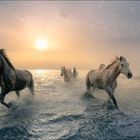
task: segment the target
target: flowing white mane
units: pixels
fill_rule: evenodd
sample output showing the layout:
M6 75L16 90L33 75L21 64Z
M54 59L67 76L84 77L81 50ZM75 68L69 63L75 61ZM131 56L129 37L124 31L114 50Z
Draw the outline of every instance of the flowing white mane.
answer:
M108 65L104 68L107 69L111 67L116 63L120 61L120 57L116 56L114 60L112 60L111 64ZM126 61L126 58L122 56L121 55L121 59Z

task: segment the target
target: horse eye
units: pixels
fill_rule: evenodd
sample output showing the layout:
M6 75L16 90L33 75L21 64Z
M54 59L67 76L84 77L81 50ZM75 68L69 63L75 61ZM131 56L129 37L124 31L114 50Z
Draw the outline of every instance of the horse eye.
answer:
M125 65L121 64L122 67Z

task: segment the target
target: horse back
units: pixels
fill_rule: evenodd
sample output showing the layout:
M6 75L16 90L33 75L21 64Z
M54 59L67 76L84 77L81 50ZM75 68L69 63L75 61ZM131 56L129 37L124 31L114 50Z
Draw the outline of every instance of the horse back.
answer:
M91 70L87 73L87 77L89 80L93 79L94 76L97 70Z
M69 74L67 75L71 77L72 75L73 74L71 69L66 69L66 73Z
M33 76L32 75L29 71L25 70L16 70L16 75L18 78L25 79L29 79Z
M33 79L32 80L32 75L29 71L25 70L17 70L15 71L16 77L15 89L22 89L26 87Z

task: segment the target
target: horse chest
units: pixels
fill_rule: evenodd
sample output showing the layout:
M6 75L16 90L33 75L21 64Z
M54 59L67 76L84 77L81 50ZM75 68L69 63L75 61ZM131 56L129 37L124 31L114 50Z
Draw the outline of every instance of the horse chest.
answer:
M13 84L11 80L11 77L9 76L4 76L6 75L2 76L1 75L0 81L0 85L2 89L6 89L8 91L12 90L13 86Z
M104 87L104 81L102 79L98 78L92 82L92 85L96 88L103 89Z
M109 83L107 78L105 77L107 76L102 75L98 75L95 80L95 86L100 89L105 89L105 88Z

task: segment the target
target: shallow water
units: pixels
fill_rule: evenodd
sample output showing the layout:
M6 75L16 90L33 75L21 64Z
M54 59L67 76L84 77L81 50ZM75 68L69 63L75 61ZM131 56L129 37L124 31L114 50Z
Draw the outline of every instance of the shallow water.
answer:
M60 75L60 72L56 70L32 70L35 82L35 96L33 99L27 89L22 91L20 99L17 98L14 92L7 95L6 102L13 102L13 106L9 109L5 108L4 106L0 105L0 139L34 139L41 139L45 140L50 139L70 139L74 140L81 139L85 140L96 139L140 139L140 89L139 85L140 81L140 78L135 75L133 79L129 80L126 77L122 76L118 79L118 86L115 93L115 96L118 102L119 108L120 106L120 111L113 109L105 107L103 109L103 104L107 98L107 94L103 91L99 90L94 93L95 98L88 96L84 95L85 89L85 76L88 71L80 71L77 79L72 81L68 83L65 83Z

